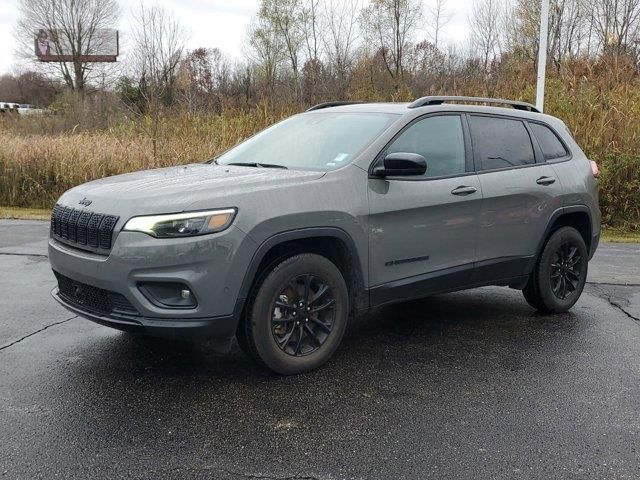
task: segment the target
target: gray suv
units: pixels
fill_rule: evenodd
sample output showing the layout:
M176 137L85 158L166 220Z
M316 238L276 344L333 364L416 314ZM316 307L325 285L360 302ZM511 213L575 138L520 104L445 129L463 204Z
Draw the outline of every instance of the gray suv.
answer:
M209 162L110 177L75 187L61 197L52 214L49 259L59 284L52 294L62 305L81 316L107 326L173 338L208 339L221 349L228 349L234 336L247 354L280 374L305 372L324 364L337 350L350 318L376 307L445 292L492 285L521 289L528 304L542 312L564 312L576 303L585 285L588 263L598 245L600 229L596 165L587 159L561 120L539 113L531 104L504 100L461 97L424 97L410 104L325 103L274 125Z

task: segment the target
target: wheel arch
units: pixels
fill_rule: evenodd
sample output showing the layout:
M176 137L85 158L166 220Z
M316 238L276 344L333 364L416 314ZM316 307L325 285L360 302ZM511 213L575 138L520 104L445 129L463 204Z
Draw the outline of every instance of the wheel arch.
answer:
M549 221L544 234L537 248L534 260L536 261L550 236L557 230L562 227L569 226L575 228L581 234L591 258L598 244L594 244L593 227L592 215L588 206L584 205L574 205L560 208L554 212Z
M351 308L353 313L368 309L369 303L364 281L364 272L361 264L356 245L352 237L342 229L334 227L314 227L282 232L274 235L263 242L256 250L245 273L236 304L236 312L241 315L251 291L262 272L287 258L300 253L317 253L330 259L340 270L344 277L349 289Z

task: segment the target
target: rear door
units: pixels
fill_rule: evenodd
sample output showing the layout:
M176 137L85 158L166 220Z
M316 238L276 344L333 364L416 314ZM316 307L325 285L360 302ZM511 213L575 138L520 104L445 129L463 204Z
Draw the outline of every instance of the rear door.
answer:
M441 278L446 277L453 282L461 279L450 276L466 271L461 277L468 279L474 262L478 223L482 196L477 175L473 171L473 165L468 128L461 114L441 114L420 118L404 129L380 156L379 160L389 153L403 152L421 154L427 161L427 174L418 177L370 178L368 191L370 211L370 283L373 287L371 300L373 304L384 303L398 297L405 298L420 296L445 285Z
M553 213L562 206L562 187L553 168L545 162L527 121L519 118L503 116L479 115L469 115L475 163L483 194L483 201L478 234L476 281L481 282L516 277L524 274L535 253Z

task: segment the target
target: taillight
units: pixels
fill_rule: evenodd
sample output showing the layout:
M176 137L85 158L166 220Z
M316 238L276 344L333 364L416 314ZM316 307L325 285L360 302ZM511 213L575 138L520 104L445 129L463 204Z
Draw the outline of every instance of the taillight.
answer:
M599 168L596 162L594 161L590 161L592 173L595 178L598 178L599 176Z

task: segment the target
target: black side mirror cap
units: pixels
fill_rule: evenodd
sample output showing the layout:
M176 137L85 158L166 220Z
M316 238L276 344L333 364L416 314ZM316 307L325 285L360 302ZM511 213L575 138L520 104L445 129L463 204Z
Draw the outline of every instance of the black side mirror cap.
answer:
M411 153L399 152L386 155L383 161L383 166L376 167L373 171L373 176L383 178L389 176L420 176L425 174L427 170L427 164L425 158L419 154Z

